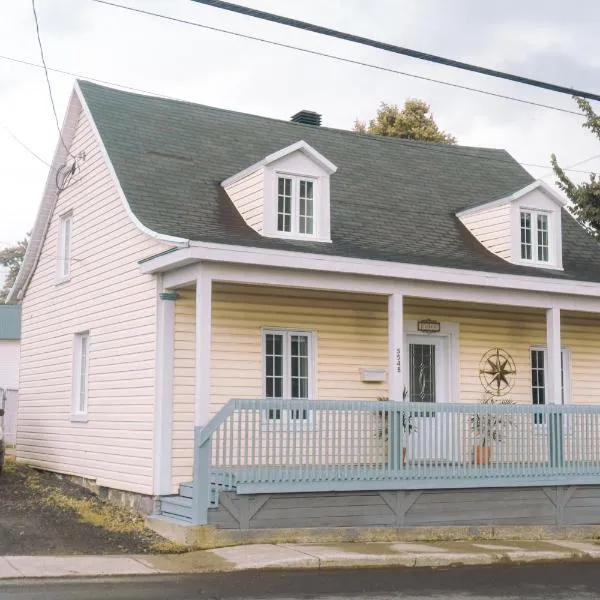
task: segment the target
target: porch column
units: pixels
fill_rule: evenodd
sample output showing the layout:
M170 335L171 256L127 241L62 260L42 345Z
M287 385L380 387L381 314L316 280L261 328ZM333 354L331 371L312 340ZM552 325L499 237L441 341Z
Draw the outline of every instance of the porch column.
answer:
M159 495L167 495L172 493L171 485L172 463L172 406L173 386L175 301L179 295L175 292L166 290L159 294L157 311L156 389L154 439L154 494Z
M200 267L200 271L196 281L196 307L195 348L196 377L195 390L195 426L204 426L208 423L210 396L210 380L211 342L212 282L204 267Z
M546 381L547 396L546 401L549 404L562 404L561 365L561 328L560 309L556 307L547 309L546 314L547 342L547 350Z
M192 524L206 524L207 520L210 501L211 469L211 445L209 440L200 445L200 436L202 428L206 426L209 420L211 358L212 284L211 277L204 266L200 266L196 282L195 371L196 380L195 387L195 410L193 484L193 491L191 520Z
M394 292L388 296L388 396L391 401L403 401L404 380L403 365L404 358L403 354L404 350L403 315L403 294Z
M555 306L546 310L547 340L547 355L546 376L547 404L562 405L561 367L561 343L560 320L560 309ZM563 428L562 415L559 408L559 412L553 412L548 415L549 455L549 464L553 467L564 467Z

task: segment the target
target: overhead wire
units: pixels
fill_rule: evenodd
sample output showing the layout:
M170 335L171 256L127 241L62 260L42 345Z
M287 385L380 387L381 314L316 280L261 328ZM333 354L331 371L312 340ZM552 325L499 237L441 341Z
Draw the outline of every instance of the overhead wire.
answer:
M106 0L90 0L96 3L122 9L128 11L200 28L237 37L284 48L334 60L395 74L468 91L516 102L520 103L570 114L583 118L581 113L577 111L486 90L433 78L379 65L293 45L218 27L208 25L143 9L128 6Z
M321 26L316 24L294 19L221 0L190 0L196 3L201 4L302 30L355 43L422 60L493 77L507 80L564 94L600 101L600 94L589 92L500 71L412 49L405 48L392 44Z
M504 95L434 79L393 69L325 53L232 31L145 10L131 7L106 0L91 0L94 2L142 14L239 37L337 60L407 76L457 88L493 96L575 115L582 117L581 113L562 108ZM113 86L124 89L174 100L180 100L174 97L156 93L144 89L59 69L48 67L44 60L42 66L33 62L4 55L0 55L0 59L38 68L44 69L48 81L48 71L54 72ZM542 168L547 169L549 165L519 162L521 166L533 168ZM504 160L498 157L484 157L490 160L507 163L512 161ZM577 170L568 168L568 171L590 174L594 171ZM461 154L458 150L451 150L455 156ZM58 127L58 119L55 111L56 122ZM446 151L436 147L436 151ZM64 141L61 134L61 140L64 146ZM52 99L53 110L54 104Z
M52 88L45 59L43 47L41 39L38 16L36 9L35 0L31 0L33 14L36 34L39 49L49 95L51 105L56 125L61 142L66 152L75 160L75 157L72 155L63 138L61 129L55 104L52 91Z
M181 101L186 101L179 98L140 88L130 86L108 80L92 77L87 75L55 68L51 67L46 68L50 71L69 76L119 88L129 91L136 92L170 100ZM5 60L35 68L44 68L40 65L23 59L0 55L0 60ZM537 163L518 162L521 166L526 167L547 169L549 165L535 164ZM486 159L504 163L512 163L515 161L510 161L495 157L485 157ZM589 174L594 171L567 169L566 170ZM432 145L427 148L432 149L436 147L437 151L448 152L443 149ZM457 150L451 150L456 155L461 153ZM373 136L373 139L388 139ZM464 154L462 154L466 156L472 156Z
M41 157L33 150L13 133L4 123L0 122L0 127L6 131L11 137L29 153L33 156L39 161L51 169L51 165Z

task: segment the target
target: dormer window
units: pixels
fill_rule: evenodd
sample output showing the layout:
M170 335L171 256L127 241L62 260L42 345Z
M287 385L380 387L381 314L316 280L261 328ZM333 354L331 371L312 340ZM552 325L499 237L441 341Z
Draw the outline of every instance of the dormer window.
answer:
M338 170L336 166L307 143L301 140L270 155L225 180L221 184L247 225L264 237L331 243L330 205L331 176Z
M484 203L457 213L459 219L482 245L495 255L511 263L542 269L562 269L562 210L567 202L547 184L538 180L506 197Z
M536 211L520 210L520 254L522 260L537 262L548 263L550 254L549 247L549 217L547 213Z
M315 232L314 215L314 192L315 184L314 180L299 177L285 176L278 175L278 199L277 228L279 232L313 236Z

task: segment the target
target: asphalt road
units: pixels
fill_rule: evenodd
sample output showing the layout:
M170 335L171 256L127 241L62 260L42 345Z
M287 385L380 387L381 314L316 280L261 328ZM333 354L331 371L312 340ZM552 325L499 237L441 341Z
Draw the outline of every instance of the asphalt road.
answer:
M458 600L593 600L600 598L600 563L569 563L537 566L501 566L436 570L424 569L359 569L347 570L254 572L184 576L162 576L120 579L64 580L0 583L0 600L221 600L246 599L298 600L311 598L322 600L361 599L377 600L414 599Z

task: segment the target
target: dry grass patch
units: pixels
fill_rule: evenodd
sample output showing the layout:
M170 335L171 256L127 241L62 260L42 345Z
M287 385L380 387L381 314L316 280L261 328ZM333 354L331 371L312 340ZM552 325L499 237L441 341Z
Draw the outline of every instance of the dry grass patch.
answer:
M82 488L75 495L72 490L66 491L59 485L55 486L47 483L36 470L10 461L12 469L22 471L23 481L30 491L37 495L41 503L62 510L70 511L76 515L79 521L102 529L108 532L157 538L149 545L149 551L155 553L181 553L189 551L186 547L166 539L161 538L146 528L144 518L132 510L116 506L93 495ZM63 483L65 479L57 477L57 483Z

